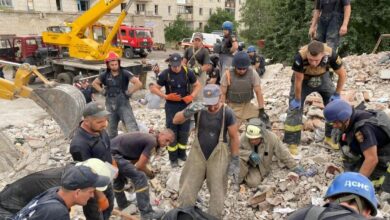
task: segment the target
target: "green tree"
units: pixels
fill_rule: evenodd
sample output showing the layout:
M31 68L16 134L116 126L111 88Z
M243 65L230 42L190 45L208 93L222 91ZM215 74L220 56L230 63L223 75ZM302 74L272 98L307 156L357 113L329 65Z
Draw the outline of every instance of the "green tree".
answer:
M192 31L190 28L186 26L186 24L185 20L180 17L180 15L178 15L176 19L170 26L166 26L164 29L164 33L165 37L166 40L172 42L177 42L183 39L183 38L190 37L192 33Z
M234 14L228 11L224 10L220 8L216 8L218 9L214 12L212 14L209 18L207 23L204 28L205 32L209 33L215 30L221 30L222 23L226 21L230 21L234 23L234 30L236 30L238 24L234 19Z

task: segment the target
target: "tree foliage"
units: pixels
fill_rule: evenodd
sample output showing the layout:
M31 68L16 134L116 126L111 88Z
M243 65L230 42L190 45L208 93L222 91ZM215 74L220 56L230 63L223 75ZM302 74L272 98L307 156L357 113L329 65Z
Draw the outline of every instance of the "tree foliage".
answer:
M246 2L241 9L242 21L246 28L240 33L254 45L260 39L265 39L266 46L262 52L269 58L274 58L274 62L291 62L292 58L299 48L309 42L308 32L314 7L314 1L304 0L252 0ZM341 41L339 50L342 55L353 54L370 53L372 50L380 34L390 33L390 0L372 0L368 1L360 0L351 0L352 12L347 34ZM379 50L390 50L390 39L384 41Z
M217 10L213 12L211 16L210 16L206 25L205 26L205 32L209 33L215 30L221 30L222 23L226 21L230 21L234 23L234 30L236 29L238 24L234 19L234 14L228 11L224 10L220 8L217 8Z
M183 19L178 15L176 19L170 26L166 26L164 29L165 38L167 41L176 42L181 41L183 38L190 37L192 33L192 31L188 26L187 28L186 23L184 19Z

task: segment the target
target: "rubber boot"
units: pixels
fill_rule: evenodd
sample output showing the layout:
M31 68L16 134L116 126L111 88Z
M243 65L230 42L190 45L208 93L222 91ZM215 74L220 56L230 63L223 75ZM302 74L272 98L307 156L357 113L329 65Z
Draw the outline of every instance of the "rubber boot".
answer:
M298 145L296 144L290 144L288 147L289 150L292 155L298 155Z
M333 137L326 137L325 136L324 143L328 145L334 150L338 150L340 149L339 144L334 142L332 138Z

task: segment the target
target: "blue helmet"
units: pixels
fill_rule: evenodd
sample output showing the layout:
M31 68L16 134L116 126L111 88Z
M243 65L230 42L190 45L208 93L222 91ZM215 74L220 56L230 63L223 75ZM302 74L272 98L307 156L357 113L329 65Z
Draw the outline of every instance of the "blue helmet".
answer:
M248 68L250 66L251 62L249 55L245 52L244 51L240 51L236 53L233 58L232 65L233 66L237 68Z
M352 106L347 103L346 101L339 99L337 99L327 104L324 110L324 116L326 120L326 121L330 122L339 121L345 121L351 117L352 113Z
M359 196L365 199L371 209L371 215L374 216L377 214L377 210L378 202L375 196L375 190L372 183L368 178L363 175L359 173L353 172L346 172L337 176L333 181L326 192L325 199L338 195L347 193L348 194L354 194Z
M223 21L222 28L224 31L225 29L228 30L231 34L233 30L233 23L230 21L225 21L224 23Z
M255 46L251 45L250 45L247 50L247 53L256 52L256 50Z

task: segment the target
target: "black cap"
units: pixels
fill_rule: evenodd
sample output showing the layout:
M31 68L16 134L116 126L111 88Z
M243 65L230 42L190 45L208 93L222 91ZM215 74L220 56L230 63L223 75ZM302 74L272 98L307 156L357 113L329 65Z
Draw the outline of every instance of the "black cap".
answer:
M110 113L105 109L104 105L98 102L91 102L87 104L83 112L83 116L84 118L89 116L96 117L104 117L109 115Z
M182 58L181 55L178 53L173 53L175 54L171 54L169 58L169 64L174 67L182 66L181 65Z
M91 187L103 187L107 186L110 182L110 178L105 176L100 176L92 169L86 166L77 166L71 167L64 172L61 178L61 186L66 189L69 190L83 189Z

